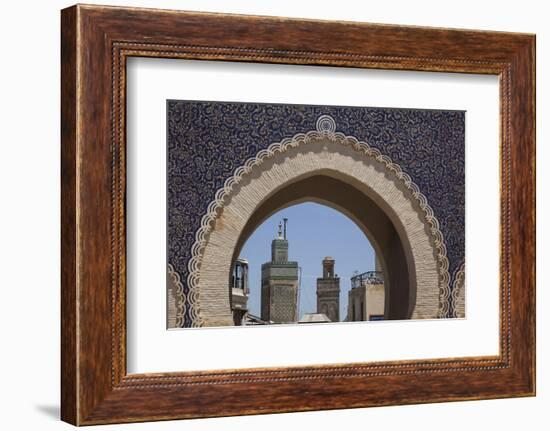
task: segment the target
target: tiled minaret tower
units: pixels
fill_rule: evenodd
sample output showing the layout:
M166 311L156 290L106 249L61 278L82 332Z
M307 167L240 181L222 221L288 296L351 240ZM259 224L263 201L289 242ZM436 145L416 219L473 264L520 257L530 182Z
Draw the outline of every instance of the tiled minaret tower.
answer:
M279 223L279 229L277 238L272 241L271 250L271 261L262 264L261 319L275 323L290 323L297 322L298 318L298 262L288 260L288 251L289 245L286 235L287 219L283 219L283 224Z

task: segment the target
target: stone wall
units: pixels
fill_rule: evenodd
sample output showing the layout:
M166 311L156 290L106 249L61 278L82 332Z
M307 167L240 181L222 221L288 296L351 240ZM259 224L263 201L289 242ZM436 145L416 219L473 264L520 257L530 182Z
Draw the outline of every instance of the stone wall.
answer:
M385 290L383 284L371 284L366 286L366 319L371 321L373 316L384 316Z

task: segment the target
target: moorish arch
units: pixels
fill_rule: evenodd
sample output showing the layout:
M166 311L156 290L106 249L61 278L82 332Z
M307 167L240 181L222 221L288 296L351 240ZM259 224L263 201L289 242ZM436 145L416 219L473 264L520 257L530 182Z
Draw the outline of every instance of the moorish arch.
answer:
M193 246L187 281L189 292L188 305L194 326L221 326L233 324L230 301L229 276L234 261L247 237L272 213L291 204L308 200L326 204L342 212L356 222L369 239L381 261L388 284L386 291L385 317L391 319L414 318L435 318L446 315L449 305L449 275L445 244L436 218L425 197L407 174L389 158L367 144L335 131L335 122L330 116L321 116L317 122L317 130L294 136L261 151L235 171L234 175L227 179L204 215Z
M313 202L333 208L348 217L366 236L373 248L384 273L385 285L386 319L406 319L412 315L416 296L416 279L412 259L408 261L398 233L389 217L375 202L353 185L353 178L331 169L316 171L314 175L298 179L276 191L261 204L247 222L242 230L233 253L231 264L232 268L244 244L257 227L273 214L287 207L306 202Z

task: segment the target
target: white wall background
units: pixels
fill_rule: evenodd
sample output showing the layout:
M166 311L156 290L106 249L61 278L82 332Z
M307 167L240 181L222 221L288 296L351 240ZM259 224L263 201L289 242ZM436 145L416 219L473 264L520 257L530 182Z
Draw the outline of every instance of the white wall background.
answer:
M71 2L52 0L47 2L4 2L0 19L2 59L0 70L0 198L0 288L2 292L0 307L2 350L0 357L0 399L2 407L0 421L2 429L70 429L58 420L59 402L59 218L59 10ZM543 190L550 180L550 171L541 169L550 159L550 152L544 144L550 132L549 124L541 120L550 116L549 71L550 31L545 2L532 0L483 2L466 0L452 2L430 1L401 1L361 2L354 0L327 2L289 0L239 1L235 0L169 1L122 0L115 2L101 1L106 4L344 20L527 32L537 33L538 185L538 322L538 397L515 399L258 416L98 427L98 429L221 430L242 428L270 430L281 429L305 429L332 430L346 427L420 430L521 429L547 429L550 422L549 319L545 311L550 307L550 297L543 287L549 283L549 273L542 264L550 258L548 246L550 232L542 221L550 216L550 195Z

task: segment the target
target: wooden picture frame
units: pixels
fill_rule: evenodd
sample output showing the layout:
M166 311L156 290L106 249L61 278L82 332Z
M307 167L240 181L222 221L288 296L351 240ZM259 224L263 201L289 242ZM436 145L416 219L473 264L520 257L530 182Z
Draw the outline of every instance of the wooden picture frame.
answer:
M346 408L535 395L535 35L399 26L95 6L76 5L62 11L61 40L62 235L61 416L64 421L78 425ZM501 212L500 289L500 355L492 357L472 357L321 366L145 374L126 374L125 189L125 135L126 59L132 56L314 65L401 70L453 72L499 75L500 81Z

